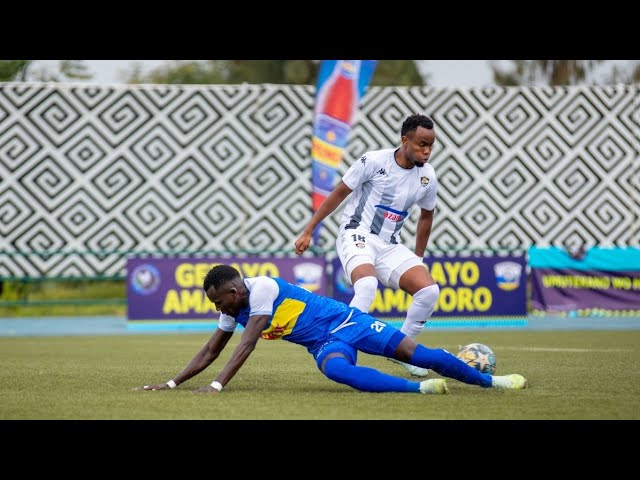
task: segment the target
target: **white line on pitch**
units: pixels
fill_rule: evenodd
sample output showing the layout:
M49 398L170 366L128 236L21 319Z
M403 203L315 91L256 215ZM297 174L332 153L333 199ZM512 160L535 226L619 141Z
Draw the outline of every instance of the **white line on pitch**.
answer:
M524 351L557 352L631 352L635 349L598 349L576 348L564 348L542 347L491 347L495 350L511 350Z

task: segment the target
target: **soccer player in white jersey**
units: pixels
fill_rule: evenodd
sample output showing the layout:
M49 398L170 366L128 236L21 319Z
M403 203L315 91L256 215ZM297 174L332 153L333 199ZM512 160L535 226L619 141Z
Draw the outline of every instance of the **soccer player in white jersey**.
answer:
M413 297L401 330L404 334L415 339L433 312L439 296L439 287L422 261L431 232L437 192L437 179L433 167L428 163L436 137L433 121L426 115L415 114L406 118L401 127L401 147L367 152L349 168L337 185L320 206L295 243L296 254L300 255L309 248L314 229L351 194L342 214L340 230L336 242L337 253L355 293L350 305L367 313L375 298L378 280L387 287L401 289ZM420 207L415 246L413 251L400 243L401 231L413 205ZM414 376L427 376L429 370L398 361Z

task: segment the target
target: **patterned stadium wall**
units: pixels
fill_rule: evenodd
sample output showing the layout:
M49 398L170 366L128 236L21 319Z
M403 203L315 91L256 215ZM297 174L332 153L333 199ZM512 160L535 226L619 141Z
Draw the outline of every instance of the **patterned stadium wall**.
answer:
M133 251L200 251L292 254L294 240L310 217L310 144L315 87L311 86L252 85L210 86L101 86L85 84L42 84L0 83L0 277L125 276L125 257ZM640 240L640 103L638 86L608 87L451 89L424 87L371 87L364 96L340 173L367 150L399 145L399 127L408 113L425 112L435 119L437 140L432 159L440 184L438 205L429 250L471 249L518 250L537 245L639 246ZM320 247L332 248L338 212L324 222ZM404 241L413 244L418 211L412 211Z

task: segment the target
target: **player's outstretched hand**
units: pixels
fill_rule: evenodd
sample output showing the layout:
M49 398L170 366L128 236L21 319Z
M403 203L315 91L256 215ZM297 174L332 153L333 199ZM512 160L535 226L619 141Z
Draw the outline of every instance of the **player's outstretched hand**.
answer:
M162 384L138 386L133 388L132 390L135 391L150 391L161 390L170 389L169 385L165 383Z
M218 390L214 388L210 385L206 385L206 386L201 387L192 391L194 393L219 393L219 390Z
M304 233L296 240L295 245L295 252L298 256L299 255L303 253L309 248L311 241L311 235L309 234Z

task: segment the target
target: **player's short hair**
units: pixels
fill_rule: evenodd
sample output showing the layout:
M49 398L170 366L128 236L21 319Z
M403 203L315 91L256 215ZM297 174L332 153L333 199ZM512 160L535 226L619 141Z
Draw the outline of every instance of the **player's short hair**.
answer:
M207 273L203 282L203 288L206 293L212 285L217 290L222 285L230 281L240 277L238 270L228 265L219 264L210 269L208 273Z
M430 130L434 129L434 124L431 118L425 115L421 114L415 114L407 117L403 123L401 129L401 136L405 136L410 132L415 132L419 126Z

